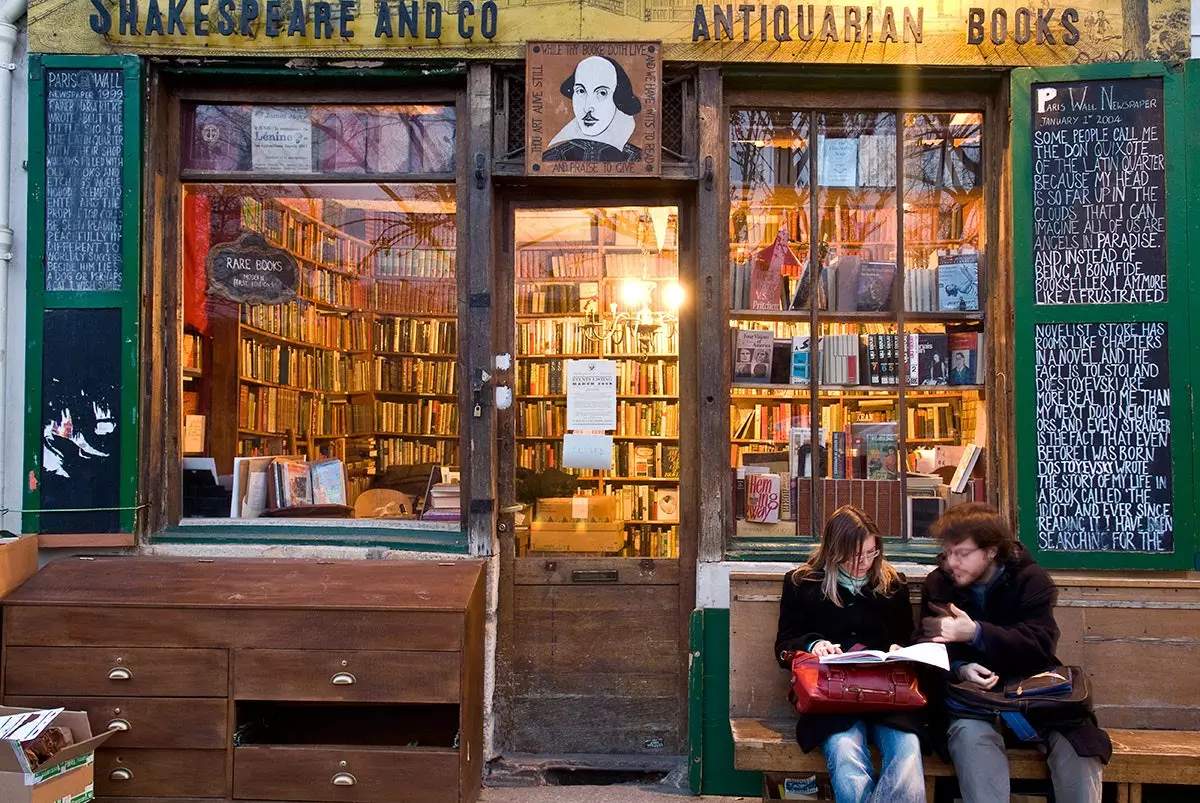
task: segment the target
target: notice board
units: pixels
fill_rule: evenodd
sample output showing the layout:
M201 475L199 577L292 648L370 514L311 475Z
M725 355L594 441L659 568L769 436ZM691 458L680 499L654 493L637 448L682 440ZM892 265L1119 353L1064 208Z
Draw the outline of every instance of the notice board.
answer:
M137 511L137 427L139 338L140 180L143 147L140 117L140 64L138 58L34 55L30 56L30 122L28 267L25 470L22 529L43 534L98 534L134 531Z
M1162 64L1141 64L1017 70L1013 78L1014 263L1016 462L1019 537L1044 565L1068 568L1183 568L1192 565L1193 496L1189 304L1184 192L1185 128L1182 75Z

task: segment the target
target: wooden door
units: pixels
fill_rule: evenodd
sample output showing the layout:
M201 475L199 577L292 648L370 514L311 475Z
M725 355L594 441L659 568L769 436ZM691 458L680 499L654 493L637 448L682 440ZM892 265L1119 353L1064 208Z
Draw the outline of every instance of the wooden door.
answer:
M500 486L505 505L521 509L501 516L502 554L498 742L508 752L536 754L682 754L686 749L687 618L694 596L694 504L680 504L694 492L687 467L695 464L696 445L679 436L694 429L692 399L683 380L696 376L690 361L692 331L686 300L691 267L690 225L677 199L659 203L509 204L505 207L497 289L500 351L512 353L513 407L500 413ZM614 437L611 469L571 469L563 444L569 423L575 432L603 432ZM616 422L600 421L614 402L606 389L615 390Z

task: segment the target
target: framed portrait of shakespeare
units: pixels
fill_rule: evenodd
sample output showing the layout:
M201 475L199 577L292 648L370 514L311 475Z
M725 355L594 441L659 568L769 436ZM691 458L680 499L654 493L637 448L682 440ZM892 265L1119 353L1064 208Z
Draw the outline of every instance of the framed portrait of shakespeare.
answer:
M657 177L660 173L662 62L662 48L659 42L530 42L527 46L526 72L526 175L534 176Z

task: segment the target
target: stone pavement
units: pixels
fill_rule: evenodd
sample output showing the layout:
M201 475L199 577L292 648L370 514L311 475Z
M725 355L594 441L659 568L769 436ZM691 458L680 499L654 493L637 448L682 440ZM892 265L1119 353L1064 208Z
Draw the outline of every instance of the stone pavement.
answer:
M480 798L480 803L684 803L689 800L701 803L752 803L760 799L756 797L692 796L688 791L662 786L609 785L605 786L565 786L485 787Z

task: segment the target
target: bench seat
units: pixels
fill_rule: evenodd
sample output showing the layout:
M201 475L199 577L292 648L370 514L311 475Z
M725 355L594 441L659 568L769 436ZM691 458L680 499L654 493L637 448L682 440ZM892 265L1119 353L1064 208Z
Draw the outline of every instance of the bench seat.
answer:
M1187 785L1200 785L1200 731L1176 731L1108 729L1113 745L1113 759L1104 769L1104 781L1138 786L1149 783ZM815 772L825 772L825 757L817 750L804 754L794 740L795 720L751 718L731 718L735 767L741 770ZM1019 779L1042 779L1048 777L1043 755L1037 749L1011 749L1009 753L1011 777ZM954 775L953 767L936 757L926 756L924 763L926 777L946 777ZM1140 787L1137 796L1123 799L1140 799Z

